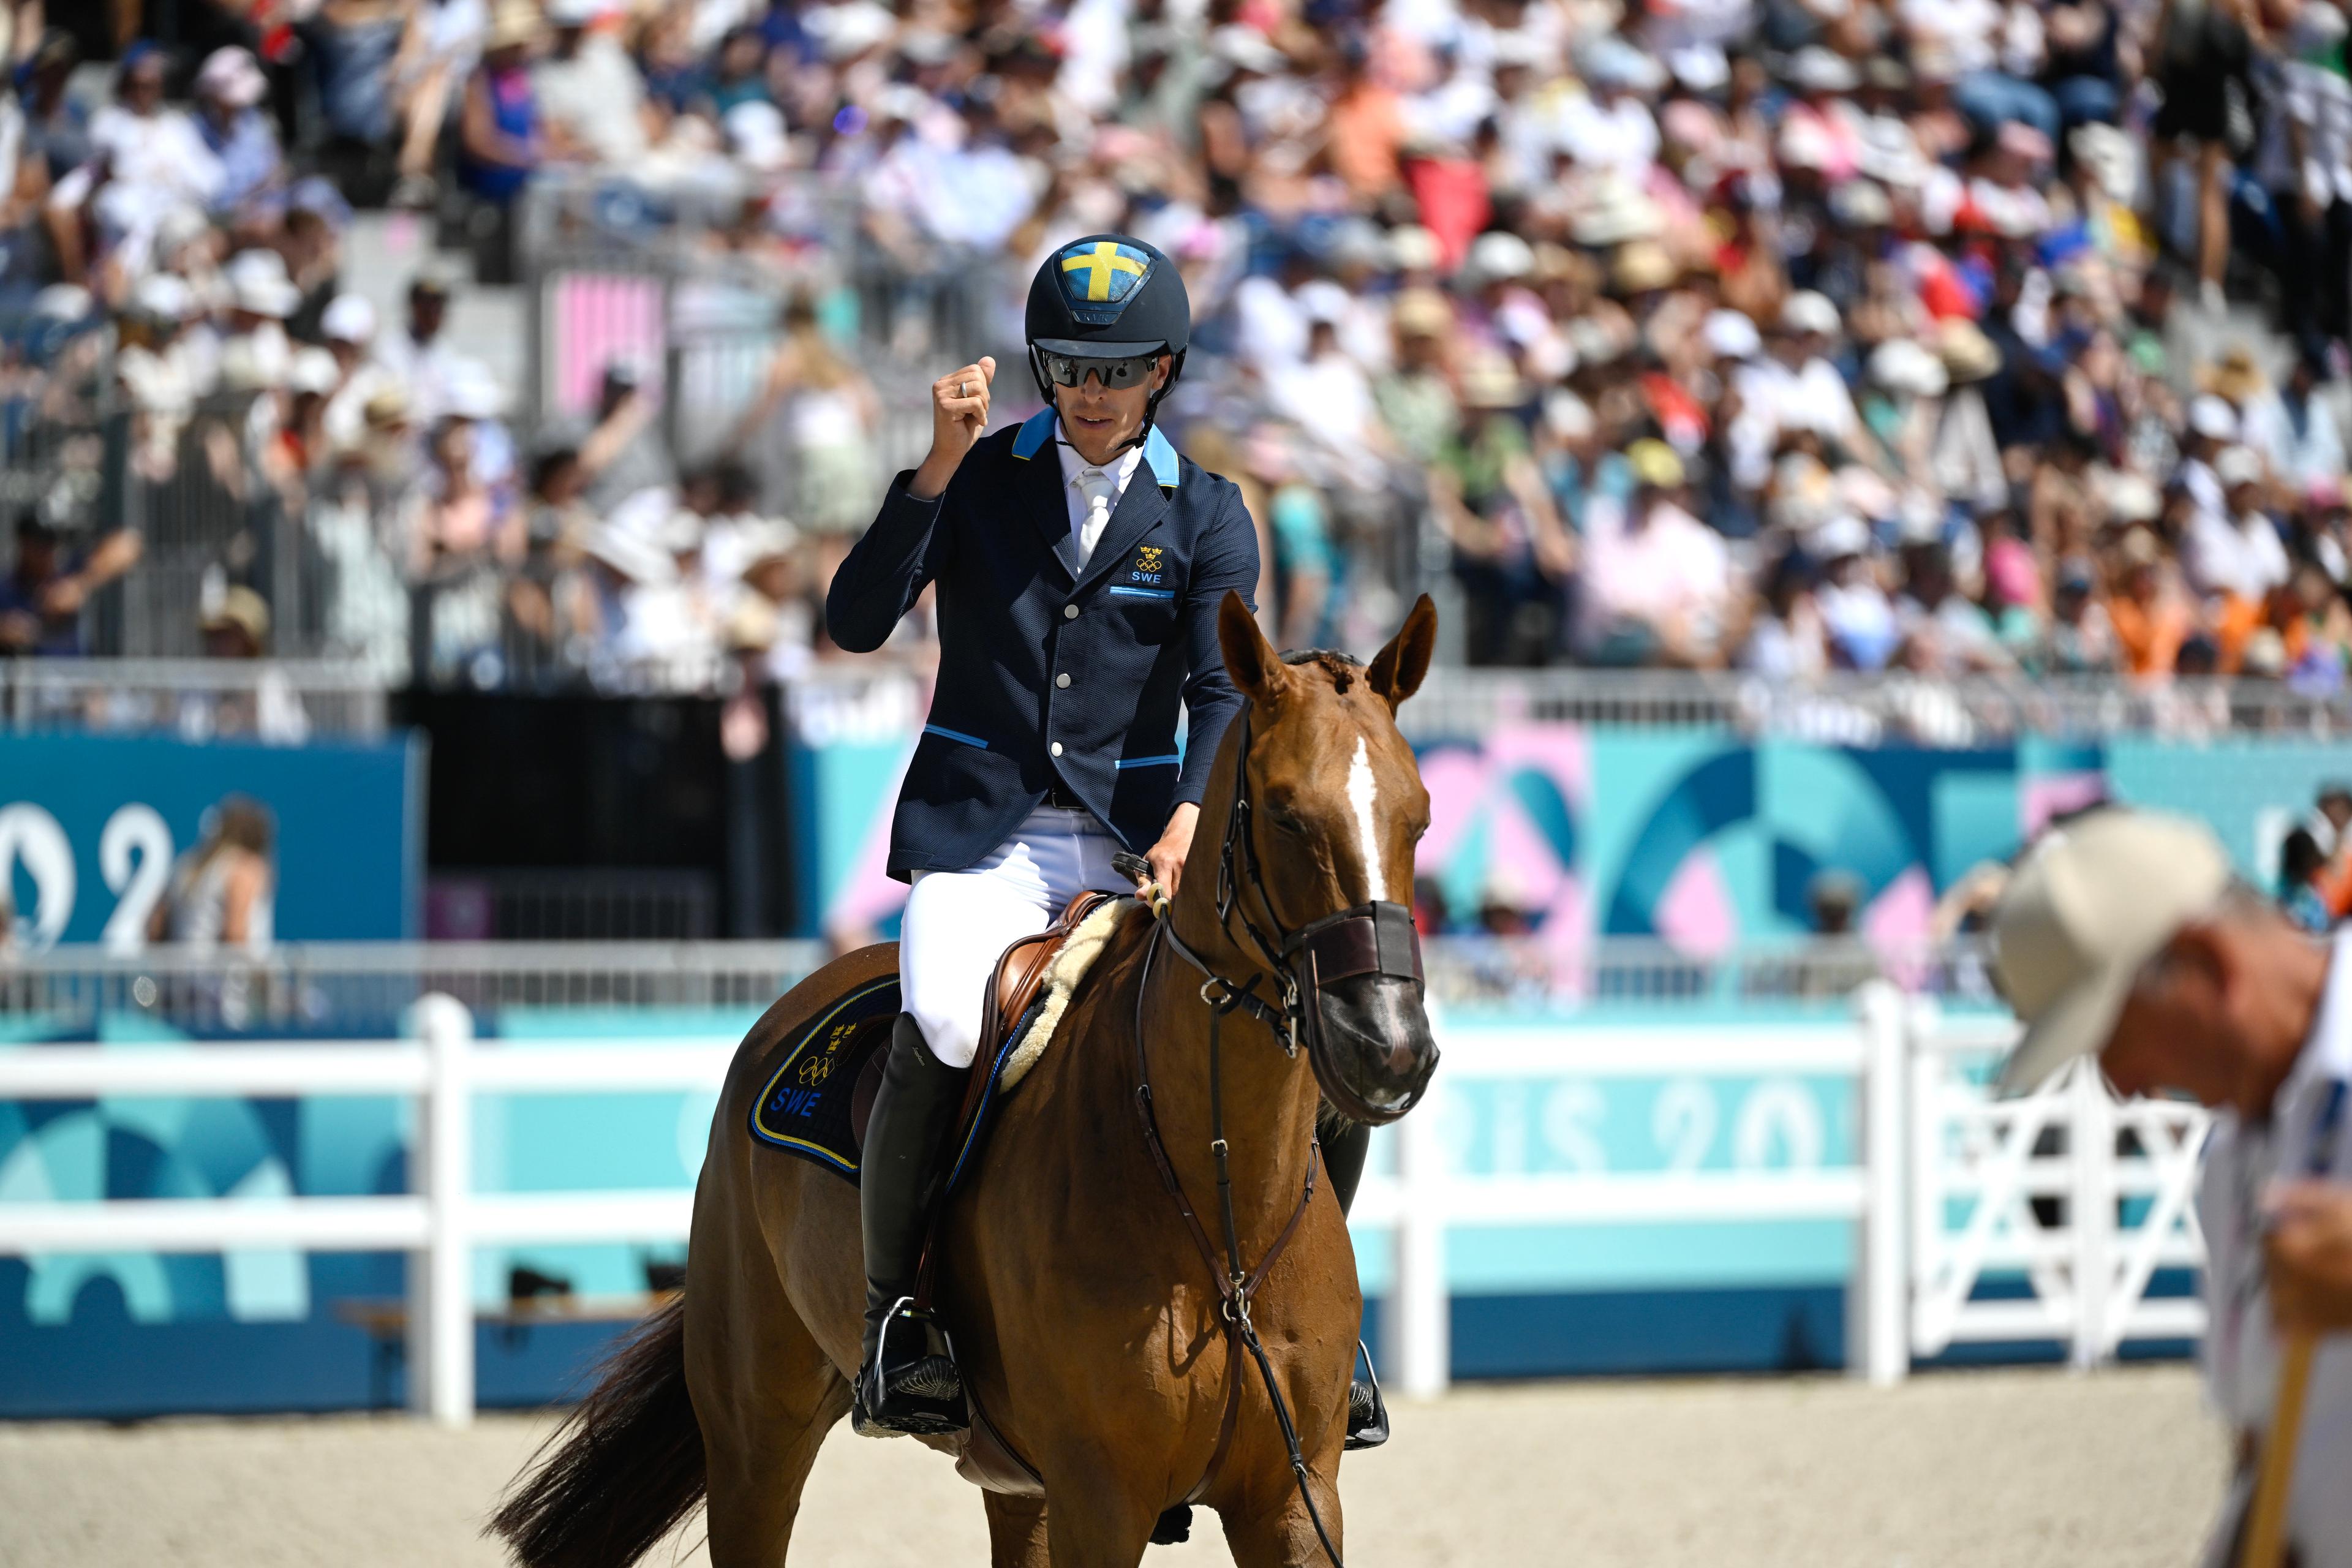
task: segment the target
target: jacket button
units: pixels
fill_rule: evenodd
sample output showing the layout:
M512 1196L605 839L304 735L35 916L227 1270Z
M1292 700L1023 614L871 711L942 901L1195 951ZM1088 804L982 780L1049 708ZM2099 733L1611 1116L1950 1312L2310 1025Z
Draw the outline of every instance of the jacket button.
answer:
M1063 754L1064 747L1060 742L1050 742L1049 751L1051 755L1057 758Z
M1064 619L1074 619L1077 617L1080 612L1078 606L1074 603L1065 605L1063 612Z
M1055 684L1057 688L1067 689L1071 683L1071 677L1066 673L1059 673L1055 679Z

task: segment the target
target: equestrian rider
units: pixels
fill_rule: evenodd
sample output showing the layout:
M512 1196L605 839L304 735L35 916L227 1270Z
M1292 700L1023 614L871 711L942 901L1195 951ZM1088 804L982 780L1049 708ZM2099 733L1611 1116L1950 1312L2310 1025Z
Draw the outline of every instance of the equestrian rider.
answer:
M920 468L894 479L873 524L844 560L826 595L827 630L845 651L877 648L929 584L936 584L940 656L931 710L908 769L894 818L887 870L913 883L904 912L898 964L907 1012L898 1019L863 1149L861 1184L867 1301L855 1414L858 1429L941 1433L966 1425L961 1381L944 1342L910 1305L929 1216L981 1030L985 988L1007 943L1045 928L1080 890L1133 891L1111 859L1122 848L1143 854L1163 889L1177 889L1220 736L1242 701L1221 661L1215 616L1228 588L1253 604L1260 566L1255 531L1236 486L1181 458L1153 420L1186 360L1190 300L1173 261L1126 235L1092 235L1055 250L1034 279L1025 310L1029 365L1047 408L1021 425L985 435L996 363L987 356L932 384L932 445ZM1363 1160L1360 1132L1327 1152L1337 1187L1349 1194Z

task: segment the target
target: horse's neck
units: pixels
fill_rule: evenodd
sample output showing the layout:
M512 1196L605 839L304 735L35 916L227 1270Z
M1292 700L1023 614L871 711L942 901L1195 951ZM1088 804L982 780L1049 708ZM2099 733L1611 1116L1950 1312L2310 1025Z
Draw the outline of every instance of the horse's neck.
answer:
M1287 1057L1270 1026L1243 1008L1226 1013L1220 1025L1221 1124L1213 1112L1210 1079L1212 1009L1201 995L1205 975L1162 939L1140 984L1148 987L1130 1027L1140 1031L1150 1076L1153 1109L1167 1153L1198 1214L1222 1247L1211 1143L1220 1131L1228 1149L1236 1215L1247 1260L1252 1264L1298 1205L1319 1097L1303 1055ZM1204 799L1180 888L1164 916L1171 931L1222 977L1238 986L1257 976L1256 994L1272 1002L1279 994L1260 956L1218 917L1220 859L1239 761L1230 731ZM1131 1104L1135 1067L1132 1048L1119 1054L1127 1079L1122 1089ZM1134 994L1127 990L1125 1006L1135 1007Z

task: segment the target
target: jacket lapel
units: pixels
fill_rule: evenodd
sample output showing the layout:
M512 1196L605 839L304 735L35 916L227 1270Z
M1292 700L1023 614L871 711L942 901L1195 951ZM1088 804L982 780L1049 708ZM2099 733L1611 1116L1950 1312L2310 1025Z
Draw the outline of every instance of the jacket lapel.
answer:
M1138 542L1160 521L1170 509L1169 494L1153 482L1150 468L1139 465L1106 527L1076 587L1080 595L1092 589L1125 561Z
M1028 514L1042 541L1066 574L1075 579L1077 574L1076 542L1070 528L1060 460L1055 442L1055 416L1049 408L1025 421L1016 436L1012 453L1016 464L1015 486L1019 510Z

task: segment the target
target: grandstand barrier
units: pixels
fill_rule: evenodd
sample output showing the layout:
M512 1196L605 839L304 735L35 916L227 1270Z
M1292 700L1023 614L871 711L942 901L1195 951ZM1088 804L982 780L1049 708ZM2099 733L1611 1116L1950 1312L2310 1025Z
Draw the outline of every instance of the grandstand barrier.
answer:
M2112 1103L2095 1073L2080 1071L2031 1098L1994 1102L1984 1083L2014 1026L1958 1019L1876 982L1860 992L1852 1018L1794 1024L1449 1029L1438 1020L1447 1058L1425 1106L1388 1133L1356 1209L1359 1227L1396 1235L1385 1352L1402 1392L1428 1397L1449 1384L1447 1237L1477 1226L1824 1220L1853 1224L1858 1239L1846 1290L1850 1373L1886 1385L1956 1342L2061 1339L2078 1366L2108 1360L2126 1340L2193 1337L2203 1321L2192 1300L2151 1293L2159 1271L2201 1261L2189 1201L2204 1118L2168 1102ZM0 1255L142 1249L194 1254L257 1247L407 1252L411 1406L442 1424L464 1425L474 1412L472 1248L529 1241L682 1243L692 1223L690 1190L477 1193L470 1165L475 1096L716 1089L737 1047L733 1036L643 1040L478 1041L471 1010L438 992L417 1001L404 1039L166 1047L43 1046L0 1051L0 1101L134 1096L397 1096L419 1106L410 1194L378 1196L112 1200L0 1204ZM1566 1169L1477 1176L1461 1170L1447 1145L1447 1100L1483 1081L1707 1074L1849 1079L1859 1132L1853 1161L1826 1165L1795 1136L1777 1167L1755 1157L1728 1169L1676 1160L1662 1172L1610 1173L1596 1160ZM1979 1288L2002 1273L2023 1278L2031 1296L1987 1294Z
M1736 673L1580 668L1498 669L1438 667L1399 716L1400 727L1416 744L1478 737L1528 723L1714 730L1853 746L1901 743L1951 747L1993 743L2025 735L2339 739L2352 732L2352 691L2330 697L2302 694L2276 681L2224 679L2138 682L2102 678L1976 676L1934 682L1902 675L1835 674L1814 680L1769 680ZM361 661L319 658L88 658L0 660L0 730L165 731L192 739L244 736L283 742L381 735L386 724L387 695L404 683ZM863 660L858 667L811 670L782 688L796 731L814 745L848 736L871 742L910 737L919 730L930 689L928 670ZM706 670L658 661L614 665L601 672L599 689L629 693L713 689Z

